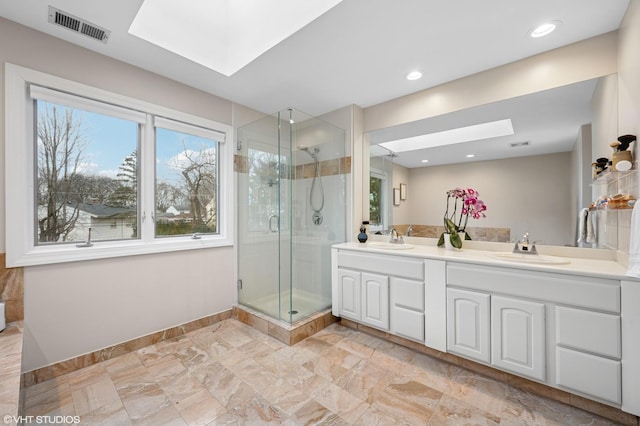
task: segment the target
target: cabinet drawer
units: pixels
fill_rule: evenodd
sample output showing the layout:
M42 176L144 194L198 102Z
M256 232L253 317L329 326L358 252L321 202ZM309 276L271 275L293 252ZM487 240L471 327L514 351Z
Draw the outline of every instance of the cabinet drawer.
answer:
M391 332L395 334L419 341L423 343L425 338L424 329L425 322L424 319L424 314L414 311L395 306L391 310Z
M556 379L557 385L617 404L621 404L621 362L563 348L556 348Z
M421 259L416 259L399 256L362 253L340 250L338 253L338 266L348 268L394 276L424 281L424 261Z
M498 268L458 263L447 263L447 284L472 289L545 301L618 313L620 312L620 281L582 276L560 274L505 268Z
M620 316L556 306L556 343L565 346L619 359L621 355L621 339Z
M393 306L398 306L415 310L420 312L424 312L424 303L425 299L424 294L424 283L421 281L410 280L396 277L391 277L391 302Z

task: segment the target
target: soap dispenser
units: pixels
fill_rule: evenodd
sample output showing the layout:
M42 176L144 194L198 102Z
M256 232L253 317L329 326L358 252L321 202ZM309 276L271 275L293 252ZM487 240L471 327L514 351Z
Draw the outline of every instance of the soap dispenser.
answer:
M369 223L369 221L363 221L361 226L360 228L360 232L357 237L358 241L361 243L366 243L368 237L366 233L366 225L370 224Z

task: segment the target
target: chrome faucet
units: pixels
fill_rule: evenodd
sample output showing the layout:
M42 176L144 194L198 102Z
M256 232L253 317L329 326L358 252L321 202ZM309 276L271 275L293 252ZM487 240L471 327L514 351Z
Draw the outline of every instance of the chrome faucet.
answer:
M538 255L537 250L534 242L530 244L529 234L530 233L526 232L521 239L516 242L513 251L513 253L529 254L534 255Z
M404 242L403 238L394 227L392 227L391 232L391 237L389 242L391 243L398 244L404 244Z
M409 225L406 232L406 236L410 237L412 232L413 232L413 226L411 225Z

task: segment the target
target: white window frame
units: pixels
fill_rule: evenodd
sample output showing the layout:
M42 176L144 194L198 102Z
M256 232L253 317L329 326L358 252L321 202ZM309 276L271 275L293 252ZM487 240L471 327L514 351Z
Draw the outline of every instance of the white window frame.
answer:
M389 190L389 177L387 171L371 168L370 171L370 177L374 177L380 179L382 183L380 189L382 198L380 202L381 214L381 225L374 225L370 224L370 232L372 233L386 230L388 226L389 220L388 216ZM369 194L367 194L367 198L369 198Z
M234 208L233 143L233 127L228 125L54 76L8 63L5 66L5 194L6 262L9 267L37 265L206 248L234 245ZM145 123L142 127L139 158L141 170L141 184L139 193L141 231L139 239L111 241L97 241L90 247L78 247L74 244L35 245L35 160L33 102L29 94L31 84L140 112L145 114ZM195 239L191 235L155 238L152 218L155 210L154 198L155 182L155 151L154 120L156 116L215 131L226 136L219 143L219 153L218 200L219 204L218 233L198 235Z

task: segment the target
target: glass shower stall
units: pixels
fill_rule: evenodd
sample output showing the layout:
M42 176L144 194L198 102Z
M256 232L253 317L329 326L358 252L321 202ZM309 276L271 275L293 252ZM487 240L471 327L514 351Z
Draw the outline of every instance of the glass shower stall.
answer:
M239 128L237 135L239 147L235 167L238 178L238 252L239 304L267 315L275 319L292 323L331 307L331 272L330 249L332 244L344 242L346 237L346 203L347 177L350 172L350 163L345 154L345 131L326 122L293 109L287 109Z

